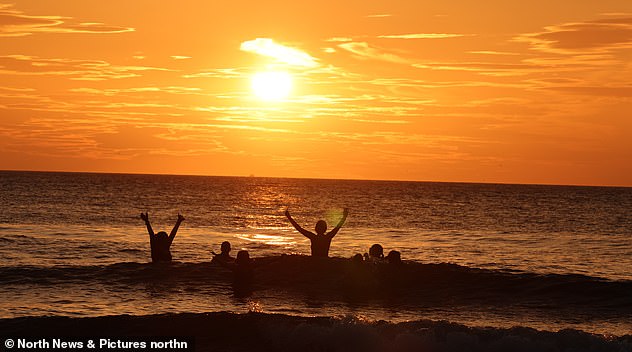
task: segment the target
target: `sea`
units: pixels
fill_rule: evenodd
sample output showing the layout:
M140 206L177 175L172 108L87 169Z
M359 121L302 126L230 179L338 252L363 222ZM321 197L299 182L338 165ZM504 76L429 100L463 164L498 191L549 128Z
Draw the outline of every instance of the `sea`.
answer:
M303 317L328 317L397 323L420 321L454 323L465 327L507 329L518 327L554 332L571 331L618 337L632 335L632 188L534 185L195 176L1 171L0 176L0 319L58 316L76 318L105 316L225 312L230 315L252 312ZM233 291L231 270L209 262L224 240L232 243L233 254L244 249L262 266L255 269L253 291L245 296ZM286 208L300 225L309 230L322 218L333 228L340 218L344 207L350 209L347 221L332 242L329 261L310 258L310 241L297 232L283 215ZM151 264L148 234L139 213L147 212L155 231L170 232L179 213L185 217L172 246L173 264ZM404 264L397 267L371 263L356 268L349 258L358 253L363 254L375 243L383 245L385 252L400 251Z

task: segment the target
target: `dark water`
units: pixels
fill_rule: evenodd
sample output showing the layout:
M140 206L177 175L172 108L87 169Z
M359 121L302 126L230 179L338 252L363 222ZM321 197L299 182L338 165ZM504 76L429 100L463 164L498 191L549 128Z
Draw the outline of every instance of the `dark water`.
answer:
M251 310L298 315L354 316L394 321L444 319L469 325L502 327L525 326L550 330L574 328L586 331L620 335L632 333L632 188L620 188L290 179L132 175L0 172L0 200L4 205L0 220L0 317L51 315L80 316ZM381 243L387 252L393 248L401 251L406 264L392 272L389 267L373 266L357 269L344 259L320 263L296 254L309 254L309 242L290 227L282 212L288 207L298 222L310 230L318 219L325 218L331 227L338 221L343 207L351 208L347 222L334 241L329 255L344 258L366 251L372 243ZM263 262L277 260L257 270L254 294L248 298L234 297L229 270L209 264L211 248L216 251L223 240L230 240L234 249L246 249ZM175 264L167 267L150 265L147 235L138 214L148 210L155 230L170 230L179 211L186 217L172 248Z

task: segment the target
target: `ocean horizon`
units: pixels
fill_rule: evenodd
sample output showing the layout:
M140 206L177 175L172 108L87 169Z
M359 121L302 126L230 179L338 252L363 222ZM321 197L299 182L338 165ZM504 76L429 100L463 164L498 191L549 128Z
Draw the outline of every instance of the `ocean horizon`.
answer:
M384 179L378 178L374 179L366 178L304 177L278 176L265 176L253 174L243 175L224 175L204 174L156 173L128 172L79 171L49 170L4 169L0 169L0 172L45 173L76 174L94 174L117 175L141 175L164 176L180 176L203 177L251 178L293 179L302 180L320 180L343 181L364 181L387 182L435 183L458 184L476 184L499 185L514 185L537 186L585 187L631 188L632 186L628 185L608 184L595 184L551 183L525 182L527 183L514 182L472 181L459 180L451 181L429 180L399 179Z

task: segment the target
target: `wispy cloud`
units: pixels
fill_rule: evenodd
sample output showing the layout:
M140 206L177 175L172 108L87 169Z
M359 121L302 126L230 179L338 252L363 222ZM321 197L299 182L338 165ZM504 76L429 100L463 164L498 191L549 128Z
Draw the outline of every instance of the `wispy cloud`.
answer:
M383 49L371 46L365 42L347 42L349 43L338 44L339 47L348 51L352 53L359 58L364 59L371 59L384 61L396 63L409 63L411 61L398 55L387 51Z
M319 66L317 60L306 52L285 45L279 44L268 38L259 38L252 40L243 42L240 47L241 51L251 52L256 54L273 58L288 65L304 67L315 67Z
M352 42L353 40L353 38L347 37L333 37L328 39L325 41L332 42Z
M520 55L520 54L512 52L507 52L493 51L485 50L481 50L479 51L468 51L467 53L473 54L488 55L511 55L513 56Z
M29 15L25 14L21 11L14 9L12 5L4 4L0 4L0 37L5 36L14 37L31 35L37 33L121 33L134 31L134 28L103 24L98 22L89 22L73 23L71 17L66 17L54 15L40 16Z
M460 37L471 36L467 34L445 33L412 33L410 34L388 35L381 35L377 38L398 39L434 39L453 38Z
M572 94L583 95L593 97L612 97L628 99L628 101L632 101L632 86L629 85L625 86L564 86L550 87L546 89Z
M0 90L12 91L17 92L31 92L36 90L32 88L26 88L12 87L0 86Z
M223 78L227 79L238 78L243 76L249 71L245 68L218 68L214 69L208 69L200 72L187 74L183 75L183 78Z
M628 18L614 18L584 22L575 22L552 26L545 27L543 32L524 34L514 39L517 41L526 42L532 45L534 49L541 51L555 53L608 52L614 49L628 48L632 48L632 17Z
M606 16L612 16L623 17L632 16L632 13L620 12L609 12L607 13L602 13L599 15Z
M468 71L482 74L499 75L521 75L538 70L543 70L547 68L543 65L530 64L526 63L497 63L475 62L456 62L452 63L448 62L429 62L425 63L416 63L411 66L422 69L440 70L447 71Z
M378 18L391 17L394 15L390 14L373 14L365 16L368 18Z
M125 66L113 65L105 61L97 60L83 60L59 58L42 58L34 56L20 55L6 55L0 57L0 74L10 75L55 76L67 76L73 80L99 81L102 80L127 78L141 76L138 72L147 71L172 71L165 68L145 66Z
M109 96L113 96L118 94L135 93L141 93L141 94L149 92L176 94L200 94L201 89L196 87L166 86L168 87L145 87L123 88L98 89L94 88L73 88L68 91L79 93L91 94Z

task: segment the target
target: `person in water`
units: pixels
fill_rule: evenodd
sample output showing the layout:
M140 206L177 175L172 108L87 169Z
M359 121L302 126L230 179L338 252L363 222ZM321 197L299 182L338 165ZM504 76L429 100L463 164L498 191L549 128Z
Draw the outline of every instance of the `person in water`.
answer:
M240 297L247 297L252 294L253 290L254 269L258 263L255 263L253 259L251 259L247 250L240 250L237 254L236 258L233 262L218 261L219 264L231 270L234 275L233 288L235 296Z
M366 261L376 263L384 261L384 253L383 247L379 244L373 244L370 248L368 254L366 252L364 255Z
M221 245L221 249L220 247L221 253L217 254L213 251L211 252L213 255L212 263L222 262L225 263L231 263L236 259L230 255L231 247L231 243L227 241L223 241Z
M328 257L328 253L332 239L338 232L346 220L348 213L348 209L345 208L341 219L334 229L327 233L327 224L324 220L320 220L316 223L315 228L316 234L302 228L291 216L288 209L285 211L285 215L297 231L309 239L311 243L311 255L314 257Z
M401 259L401 254L399 251L395 250L391 250L386 257L387 262L391 265L396 266L403 264L402 260Z
M175 225L168 236L166 232L162 231L155 234L153 230L148 217L148 213L141 213L140 217L144 221L148 231L150 240L152 262L169 262L172 260L172 256L170 252L170 247L175 237L180 225L185 219L181 214L179 214Z

